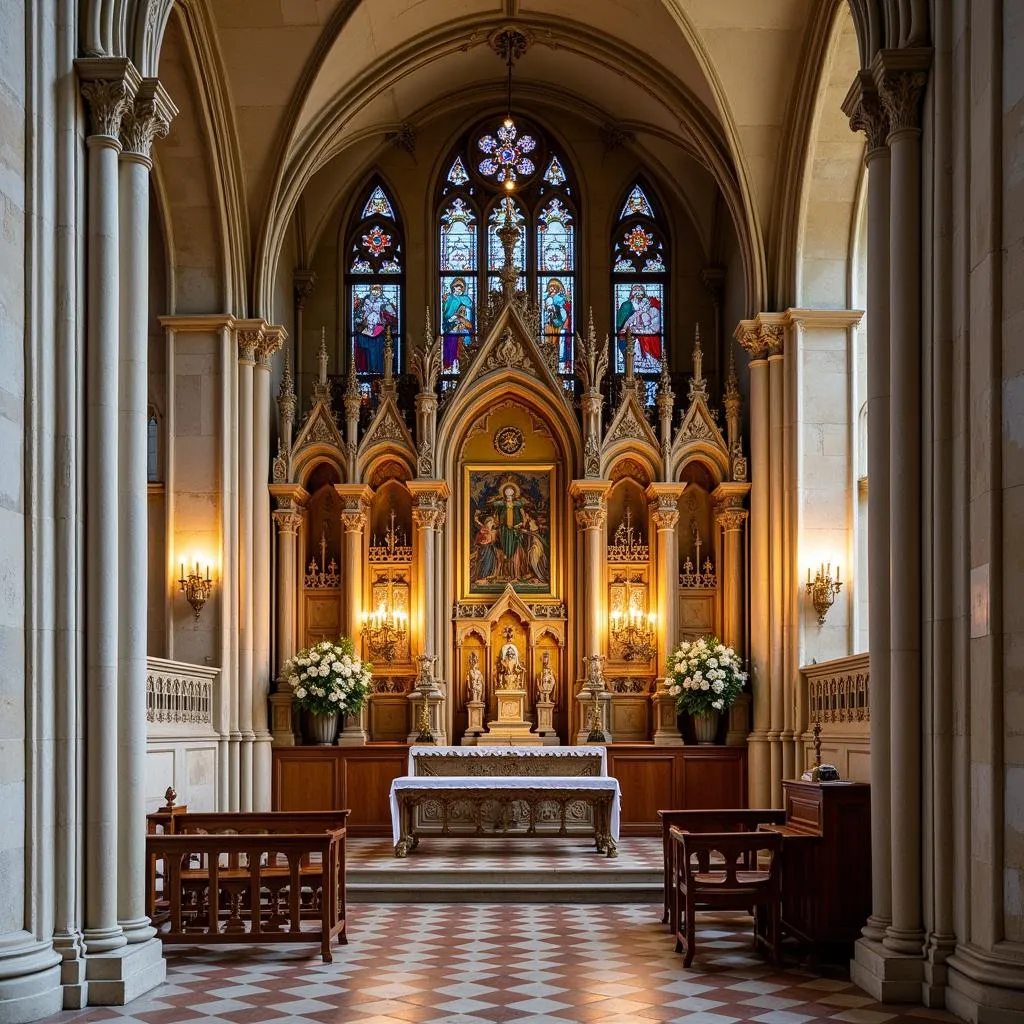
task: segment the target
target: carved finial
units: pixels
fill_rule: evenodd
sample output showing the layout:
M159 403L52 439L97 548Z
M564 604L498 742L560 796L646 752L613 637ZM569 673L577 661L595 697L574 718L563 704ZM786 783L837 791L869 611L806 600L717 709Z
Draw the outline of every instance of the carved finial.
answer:
M727 399L734 396L739 396L738 379L736 369L733 346L729 344L729 359L726 382L725 393Z
M295 398L294 385L290 359L290 353L286 350L284 356L282 377L279 389L279 398Z
M327 384L327 376L328 354L326 342L326 334L325 327L321 326L321 338L318 353L318 380L321 385Z
M575 364L577 373L585 389L591 394L598 394L608 363L608 339L606 335L603 344L599 343L593 319L593 312L591 307L588 317L586 337L582 339L577 332L576 338L578 354Z
M496 233L502 246L504 257L503 264L499 272L499 276L502 283L502 297L506 303L511 302L514 298L519 279L520 268L516 267L514 263L514 250L519 238L519 229L514 225L512 217L513 201L509 196L504 199L504 218Z
M349 355L346 378L346 386L344 397L346 401L353 400L357 402L361 401L360 391L357 379L354 352Z
M432 322L431 313L431 307L428 303L425 308L425 316L423 342L425 348L430 346L433 340Z
M703 381L702 370L702 364L703 356L700 333L700 326L699 322L695 326L695 332L693 354L693 374L695 381Z
M162 809L169 811L173 810L177 795L175 790L170 786L168 786L164 794L166 802L166 806Z

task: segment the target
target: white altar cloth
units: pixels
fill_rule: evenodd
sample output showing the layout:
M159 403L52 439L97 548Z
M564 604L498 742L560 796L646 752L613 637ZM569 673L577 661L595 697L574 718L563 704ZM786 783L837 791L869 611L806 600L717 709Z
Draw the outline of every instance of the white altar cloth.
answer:
M506 746L445 746L424 745L410 747L407 771L409 776L415 776L415 759L419 757L442 756L453 756L478 758L514 755L528 757L571 756L593 756L599 753L601 761L601 776L607 776L607 752L605 746Z
M618 843L620 826L620 807L621 795L618 780L610 777L577 776L567 777L548 776L534 777L455 777L449 776L437 777L405 776L395 778L392 783L389 796L393 834L393 843L397 844L401 836L399 809L397 795L398 790L433 789L492 789L508 792L517 789L577 789L581 791L610 790L614 793L609 827L612 839Z

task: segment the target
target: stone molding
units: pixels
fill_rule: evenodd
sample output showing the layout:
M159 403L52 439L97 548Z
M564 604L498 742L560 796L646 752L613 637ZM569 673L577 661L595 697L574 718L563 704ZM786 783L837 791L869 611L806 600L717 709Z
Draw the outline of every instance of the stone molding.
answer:
M888 116L869 71L861 70L854 80L841 107L849 120L851 130L855 132L863 131L867 139L867 158L870 159L871 155L886 148L890 127Z

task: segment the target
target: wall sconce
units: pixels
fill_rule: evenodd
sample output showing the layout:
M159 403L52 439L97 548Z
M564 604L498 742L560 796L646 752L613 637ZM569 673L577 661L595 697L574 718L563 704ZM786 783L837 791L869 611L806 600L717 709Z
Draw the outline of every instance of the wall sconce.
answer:
M812 582L810 568L808 568L808 576L806 588L818 617L818 624L823 626L828 611L832 605L842 586L840 579L840 568L837 563L836 575L834 581L831 576L831 562L821 564Z
M624 661L649 661L656 656L656 646L654 642L655 626L655 613L644 614L638 610L632 608L628 613L612 612L610 618L610 632L612 641L621 648Z
M382 603L376 611L362 613L362 633L372 658L391 663L396 649L406 638L408 617L404 612L387 610Z
M185 573L184 562L181 563L181 577L179 581L179 587L193 609L195 620L198 621L201 610L211 593L213 584L210 575L209 565L206 566L206 574L204 578L200 573L198 560L194 572Z

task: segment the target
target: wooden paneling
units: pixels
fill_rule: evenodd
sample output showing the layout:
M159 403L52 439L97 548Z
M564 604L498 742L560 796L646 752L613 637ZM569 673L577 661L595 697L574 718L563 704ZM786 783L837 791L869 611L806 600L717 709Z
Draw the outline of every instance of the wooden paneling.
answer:
M659 809L737 808L746 806L746 749L742 747L659 747L649 744L614 744L608 747L608 773L619 779L622 793L622 835L661 835ZM390 744L376 743L361 747L281 747L273 749L273 806L275 810L322 810L349 809L348 829L350 835L387 836L391 834L388 796L392 779L406 773L408 746L403 743Z
M689 752L683 761L683 782L679 800L675 807L689 809L737 808L746 806L746 768L745 757L736 757L737 753L745 753L744 748L712 747L698 747Z
M275 750L272 800L274 811L314 811L337 810L345 808L338 777L336 759L322 756L320 748L281 748L291 756L278 757Z
M350 810L349 823L350 835L391 834L391 820L389 802L389 793L392 780L407 773L407 749L403 746L401 750L379 756L347 757L341 762L344 773L346 805ZM370 751L375 748L362 748Z

